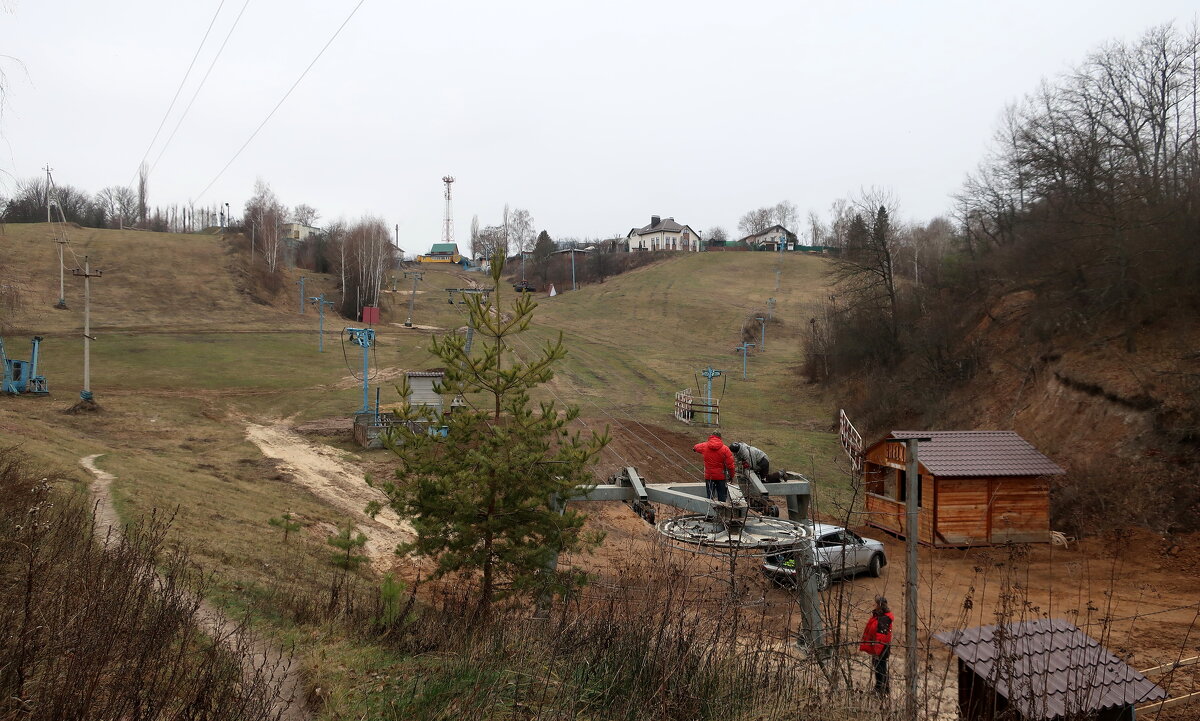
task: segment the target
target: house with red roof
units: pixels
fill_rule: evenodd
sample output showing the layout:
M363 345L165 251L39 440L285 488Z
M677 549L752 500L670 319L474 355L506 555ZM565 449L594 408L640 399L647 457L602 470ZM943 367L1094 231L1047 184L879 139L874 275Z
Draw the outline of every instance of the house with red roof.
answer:
M908 493L918 494L918 540L923 544L938 547L960 547L990 544L1048 542L1050 533L1050 479L1066 472L1014 431L893 431L864 450L863 467L867 524L905 538ZM922 438L917 447L918 478L908 479L906 439Z

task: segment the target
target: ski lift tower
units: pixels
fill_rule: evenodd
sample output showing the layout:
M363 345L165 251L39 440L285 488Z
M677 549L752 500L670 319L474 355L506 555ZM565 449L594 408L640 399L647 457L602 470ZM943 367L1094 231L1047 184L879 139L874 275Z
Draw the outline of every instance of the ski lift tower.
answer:
M765 485L752 469L739 472L740 486L729 486L729 501L721 502L706 498L705 483L647 484L634 467L625 467L609 479L607 484L579 488L568 501L623 501L655 528L665 542L683 550L709 555L763 556L788 552L797 553L798 568L815 570L817 566L813 541L814 531L810 517L811 482L801 474L788 472L784 481ZM801 574L797 586L803 619L800 642L810 651L819 653L825 644L816 572ZM782 497L786 503L787 519L755 512L753 508L775 508L769 501L771 496ZM683 510L684 514L656 523L655 502Z
M357 414L368 414L372 413L369 400L369 350L375 339L375 331L369 328L363 329L347 327L346 331L351 342L361 347L363 352L362 378L363 404Z

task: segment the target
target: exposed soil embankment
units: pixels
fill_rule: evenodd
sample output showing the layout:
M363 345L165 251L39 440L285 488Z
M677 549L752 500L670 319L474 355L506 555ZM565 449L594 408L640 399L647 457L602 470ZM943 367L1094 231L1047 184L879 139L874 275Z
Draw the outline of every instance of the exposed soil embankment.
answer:
M410 523L401 519L387 504L387 497L383 492L368 485L362 473L354 466L343 460L335 449L311 443L283 424L270 426L247 424L247 436L265 456L277 460L280 469L292 475L293 481L323 501L343 512L368 538L364 551L379 571L391 570L401 559L394 554L395 546L415 538L415 532ZM372 500L384 504L382 510L372 519L364 511Z

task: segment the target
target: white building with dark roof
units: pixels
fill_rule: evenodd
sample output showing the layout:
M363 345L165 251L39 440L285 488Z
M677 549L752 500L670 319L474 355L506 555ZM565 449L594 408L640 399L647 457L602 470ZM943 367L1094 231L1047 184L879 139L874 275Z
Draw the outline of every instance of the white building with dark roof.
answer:
M627 236L628 247L631 252L644 251L674 251L697 252L701 250L700 234L685 224L679 224L670 217L664 219L657 215L652 215L650 224L640 228L632 228Z

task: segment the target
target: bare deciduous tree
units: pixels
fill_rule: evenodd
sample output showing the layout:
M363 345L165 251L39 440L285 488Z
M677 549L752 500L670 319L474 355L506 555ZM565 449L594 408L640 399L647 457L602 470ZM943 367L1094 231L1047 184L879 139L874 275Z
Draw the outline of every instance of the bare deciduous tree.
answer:
M282 243L282 225L286 210L267 183L260 178L256 180L253 196L246 202L244 214L254 239L261 248L264 260L269 270L274 273L277 269ZM252 246L252 261L254 251Z
M292 211L292 215L293 221L302 225L312 227L320 217L320 212L308 204L298 204Z
M516 208L506 212L506 225L508 229L509 248L525 252L532 251L536 240L536 233L533 219L528 210Z
M850 204L854 209L847 231L847 241L844 251L838 258L834 271L839 296L846 298L856 308L876 311L881 315L894 342L898 336L898 303L894 264L900 230L893 220L897 210L897 203L893 194L888 190L873 188L862 192Z
M739 220L738 227L740 233L744 236L754 235L765 230L773 225L773 212L771 208L765 207L746 212Z

